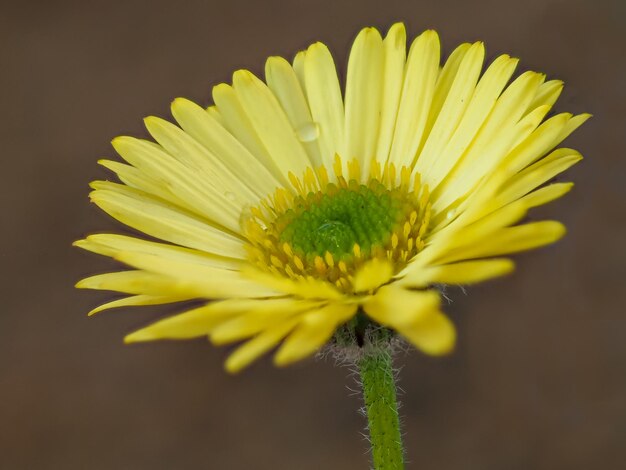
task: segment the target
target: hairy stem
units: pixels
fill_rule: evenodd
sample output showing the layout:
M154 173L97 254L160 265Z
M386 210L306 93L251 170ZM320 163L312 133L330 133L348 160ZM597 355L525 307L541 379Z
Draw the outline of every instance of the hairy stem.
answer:
M404 469L403 453L396 396L396 388L391 355L388 343L368 350L358 362L367 416L374 470L400 470Z

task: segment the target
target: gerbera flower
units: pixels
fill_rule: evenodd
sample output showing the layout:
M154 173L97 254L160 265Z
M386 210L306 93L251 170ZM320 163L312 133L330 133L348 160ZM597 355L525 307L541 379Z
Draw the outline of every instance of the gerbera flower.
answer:
M171 104L177 125L153 116L144 121L156 143L131 137L114 138L113 147L127 163L105 160L99 162L115 173L121 182L95 181L90 199L117 220L161 242L114 234L92 235L75 243L80 247L113 258L133 268L80 280L77 287L117 291L129 295L94 309L91 313L115 307L170 303L205 298L206 304L157 322L127 336L126 342L207 337L215 344L245 341L226 361L227 370L235 372L278 345L274 363L282 366L307 357L328 342L342 325L355 323L357 316L368 324L389 328L427 354L449 353L455 342L455 327L441 311L440 284L472 284L509 273L514 263L503 256L553 243L565 234L564 226L555 220L520 224L529 209L559 198L571 189L572 183L545 184L582 158L576 150L555 147L589 117L562 113L544 120L562 90L562 82L528 70L510 82L519 60L502 54L483 70L485 51L483 43L460 44L442 65L438 33L426 30L413 41L407 55L405 26L396 23L384 39L375 28L360 31L350 53L344 94L331 53L320 42L297 54L292 64L279 56L267 59L264 82L245 69L234 73L232 85L220 84L213 89L214 104L206 109L180 97Z

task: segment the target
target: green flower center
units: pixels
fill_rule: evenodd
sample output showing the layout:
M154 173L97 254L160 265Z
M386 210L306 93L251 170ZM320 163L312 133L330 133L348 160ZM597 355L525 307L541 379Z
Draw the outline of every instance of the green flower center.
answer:
M337 258L352 254L355 245L359 245L361 251L367 252L374 246L382 246L387 244L396 225L405 219L401 195L397 191L389 190L382 184L359 185L352 180L348 188L339 188L331 184L325 193L309 193L306 198L299 196L294 208L287 211L279 222L284 228L280 235L280 242L290 244L298 252L308 257L312 255L324 256L327 251Z
M346 175L341 159L337 156L332 168L334 174L331 181L326 168L307 169L301 178L289 174L291 187L278 189L258 206L250 208L241 219L248 243L246 247L250 262L259 269L275 276L299 281L315 279L330 283L342 292L354 293L353 281L361 269L374 260L383 261L394 273L400 271L424 246L424 237L430 222L429 188L420 184L420 175L405 167L396 170L395 166L372 161L368 176L362 176L358 160L348 161Z

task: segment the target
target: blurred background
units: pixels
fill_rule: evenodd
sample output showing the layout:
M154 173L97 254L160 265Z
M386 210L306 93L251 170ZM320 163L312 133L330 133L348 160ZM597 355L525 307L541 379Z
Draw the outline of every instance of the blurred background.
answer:
M71 242L87 233L122 229L87 201L89 180L110 177L95 161L114 154L108 142L119 133L147 137L141 118L152 113L169 118L169 102L179 95L209 105L211 85L230 80L232 71L245 67L260 75L267 55L292 56L317 39L328 43L343 71L350 43L361 26L373 25L386 30L394 21L405 21L411 37L428 27L439 30L446 55L461 41L485 40L490 59L504 52L522 58L519 70L534 69L567 82L556 111L591 112L595 117L565 142L587 157L566 175L577 186L566 198L534 212L533 219L556 218L568 225L569 236L554 246L517 257L519 269L513 276L470 289L467 294L458 289L448 291L453 302L446 307L459 328L459 346L452 356L438 360L414 352L400 357L403 425L410 469L473 469L490 470L619 468L626 460L626 315L624 288L626 277L626 146L624 141L626 106L626 3L621 0L429 1L165 1L3 1L0 11L0 74L2 163L0 253L0 469L301 469L368 469L363 419L356 411L361 406L350 371L327 360L314 360L278 371L265 359L237 377L228 376L221 367L228 349L215 349L203 340L123 346L123 335L167 313L169 309L120 310L87 319L85 312L109 298L108 294L75 290L72 285L83 276L116 269L114 263L71 247Z

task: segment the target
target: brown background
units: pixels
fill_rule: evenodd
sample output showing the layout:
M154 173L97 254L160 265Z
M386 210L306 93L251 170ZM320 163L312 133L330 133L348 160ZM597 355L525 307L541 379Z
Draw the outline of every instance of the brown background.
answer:
M624 304L626 217L624 118L626 111L626 2L577 0L357 2L307 1L85 1L5 2L0 6L0 71L1 119L0 252L0 469L364 469L368 466L358 400L348 389L355 387L347 371L327 361L314 361L277 371L265 360L235 378L221 370L226 350L213 348L204 341L122 346L122 335L162 315L167 309L119 311L87 320L85 312L109 296L72 289L79 277L112 269L113 263L71 248L69 243L87 233L121 228L87 203L87 182L108 175L95 164L99 157L113 155L108 141L117 134L146 135L140 118L151 113L169 117L169 101L182 95L208 105L211 84L229 80L233 70L244 66L260 74L267 55L291 56L314 40L326 41L342 64L356 31L365 24L386 28L395 20L405 20L412 36L428 26L439 30L447 54L460 41L485 39L490 57L506 52L522 58L522 67L543 71L568 83L556 110L594 113L595 117L566 142L587 157L567 175L577 185L571 196L533 213L536 218L559 218L569 227L569 236L553 247L518 257L519 267L514 276L471 289L467 297L460 289L449 292L454 301L447 309L459 327L460 339L456 354L440 361L414 353L400 358L404 427L410 469L618 469L626 460L626 320Z

